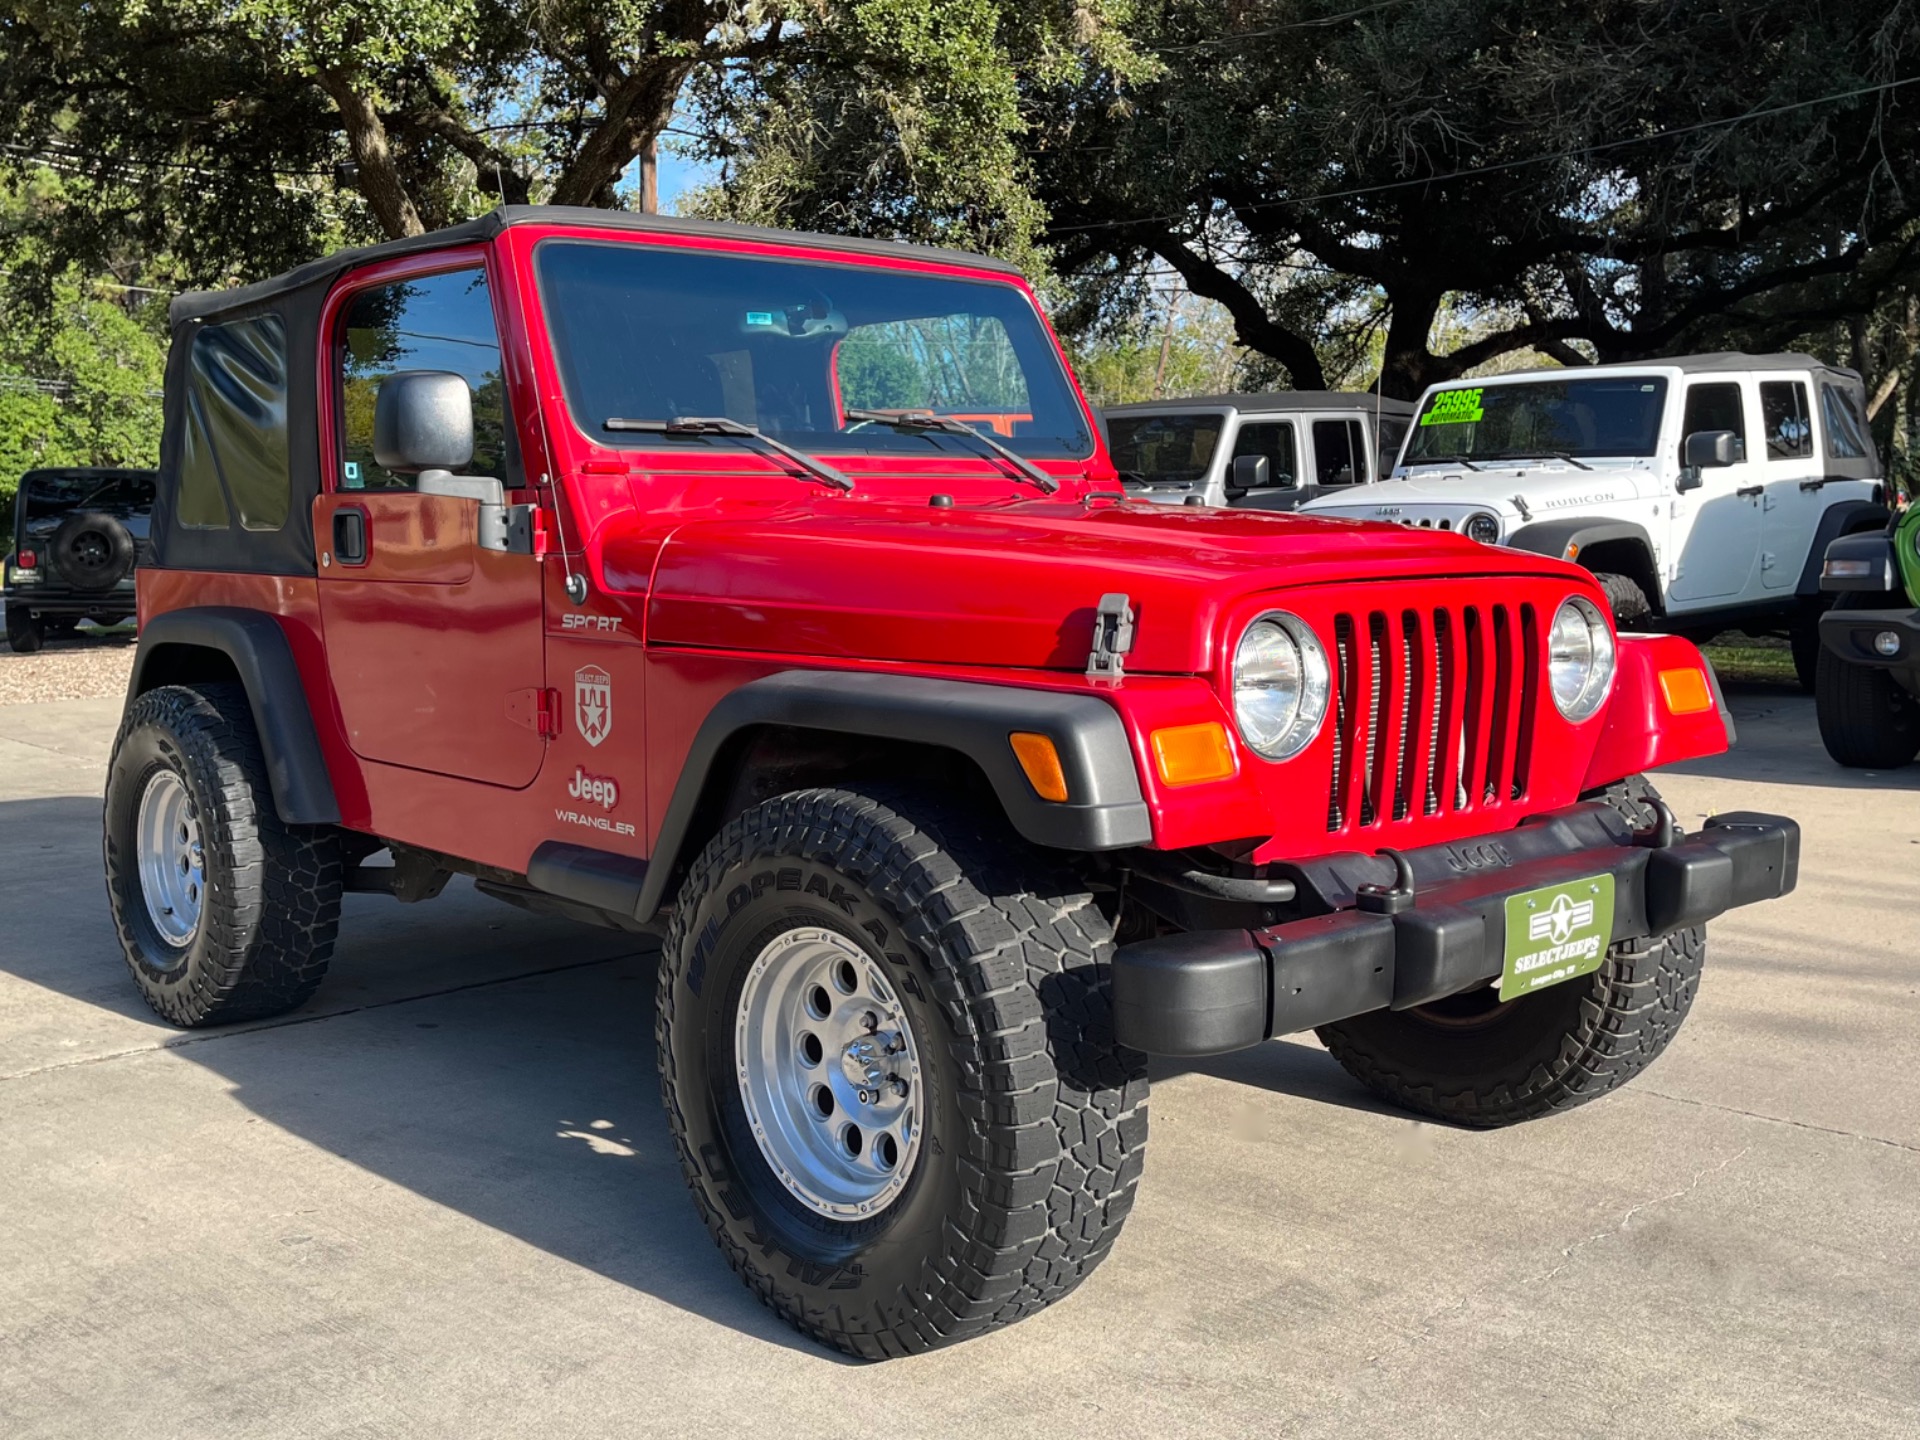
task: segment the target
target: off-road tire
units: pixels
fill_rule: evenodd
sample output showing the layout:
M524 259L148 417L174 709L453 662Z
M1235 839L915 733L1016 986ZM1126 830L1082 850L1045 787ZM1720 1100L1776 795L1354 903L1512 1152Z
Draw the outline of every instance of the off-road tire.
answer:
M1595 572L1595 577L1605 594L1613 617L1617 626L1625 627L1637 624L1652 616L1652 607L1648 597L1638 582L1629 576L1611 573Z
M1397 1012L1384 1010L1322 1027L1316 1032L1337 1061L1362 1083L1392 1102L1426 1116L1472 1128L1497 1128L1587 1103L1625 1084L1654 1060L1674 1038L1693 1001L1705 955L1704 927L1696 926L1666 936L1615 943L1595 973L1501 1004L1495 987L1433 1006ZM1643 777L1634 777L1586 796L1609 803L1639 829L1654 824L1657 793Z
M6 631L9 647L13 652L23 654L35 653L43 647L46 637L45 625L40 618L17 601L6 606Z
M1823 646L1819 655L1815 699L1817 723L1824 747L1834 761L1844 767L1883 770L1901 768L1920 754L1920 704L1886 668L1852 663Z
M143 693L129 704L111 758L104 809L105 866L111 911L134 981L151 1008L174 1025L194 1027L263 1018L294 1009L313 995L331 959L340 912L343 866L335 837L325 828L287 826L279 819L246 695L238 685L208 683L195 688L165 687ZM157 930L143 897L135 831L141 798L157 770L166 767L179 776L194 811L205 856L205 888L199 927L184 946L171 945Z
M993 819L884 792L814 789L773 798L726 824L686 875L665 941L658 990L657 1040L665 1109L694 1202L731 1265L768 1306L808 1335L856 1356L878 1360L948 1345L1028 1316L1071 1292L1105 1257L1129 1212L1144 1161L1148 1091L1144 1056L1114 1044L1108 997L1111 924L1086 890ZM919 1154L902 1191L875 1216L846 1224L811 1211L784 1188L747 1126L737 1076L733 1022L745 975L771 938L795 927L828 927L858 944L894 978L923 1063L926 1114Z

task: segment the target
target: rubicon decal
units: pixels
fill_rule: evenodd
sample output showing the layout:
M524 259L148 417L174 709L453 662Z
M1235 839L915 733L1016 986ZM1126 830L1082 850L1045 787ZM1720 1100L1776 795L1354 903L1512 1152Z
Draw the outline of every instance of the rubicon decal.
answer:
M577 767L575 775L569 785L567 794L575 799L598 805L609 812L618 805L619 787L614 778L589 775L582 767Z
M580 735L591 746L598 746L610 735L612 724L612 679L606 671L596 666L585 666L575 672L575 720Z

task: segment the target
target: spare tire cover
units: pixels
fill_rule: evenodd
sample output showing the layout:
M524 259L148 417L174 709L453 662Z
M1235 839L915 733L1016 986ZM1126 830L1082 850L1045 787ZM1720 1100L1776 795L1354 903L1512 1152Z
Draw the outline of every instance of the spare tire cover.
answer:
M100 591L110 589L132 571L135 559L135 542L125 523L108 513L78 512L68 517L55 533L48 548L49 564L69 586L81 591Z

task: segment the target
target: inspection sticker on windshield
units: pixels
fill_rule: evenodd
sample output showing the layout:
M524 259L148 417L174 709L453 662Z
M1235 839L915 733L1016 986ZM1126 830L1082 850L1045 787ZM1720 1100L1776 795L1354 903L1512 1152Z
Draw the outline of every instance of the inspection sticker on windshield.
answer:
M1505 1001L1599 969L1609 944L1614 912L1614 876L1605 874L1508 896L1505 902L1506 936L1504 965L1500 985L1500 1000Z
M1481 399L1484 392L1481 388L1440 391L1435 395L1429 408L1419 421L1420 426L1476 422L1483 418Z

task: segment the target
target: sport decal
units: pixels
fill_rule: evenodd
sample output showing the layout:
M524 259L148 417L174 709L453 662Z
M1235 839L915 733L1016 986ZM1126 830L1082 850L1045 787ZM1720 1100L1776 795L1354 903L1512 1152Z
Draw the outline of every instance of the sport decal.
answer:
M575 672L575 722L581 736L592 746L598 747L610 734L612 723L612 705L611 678L607 672L596 666L585 666Z

